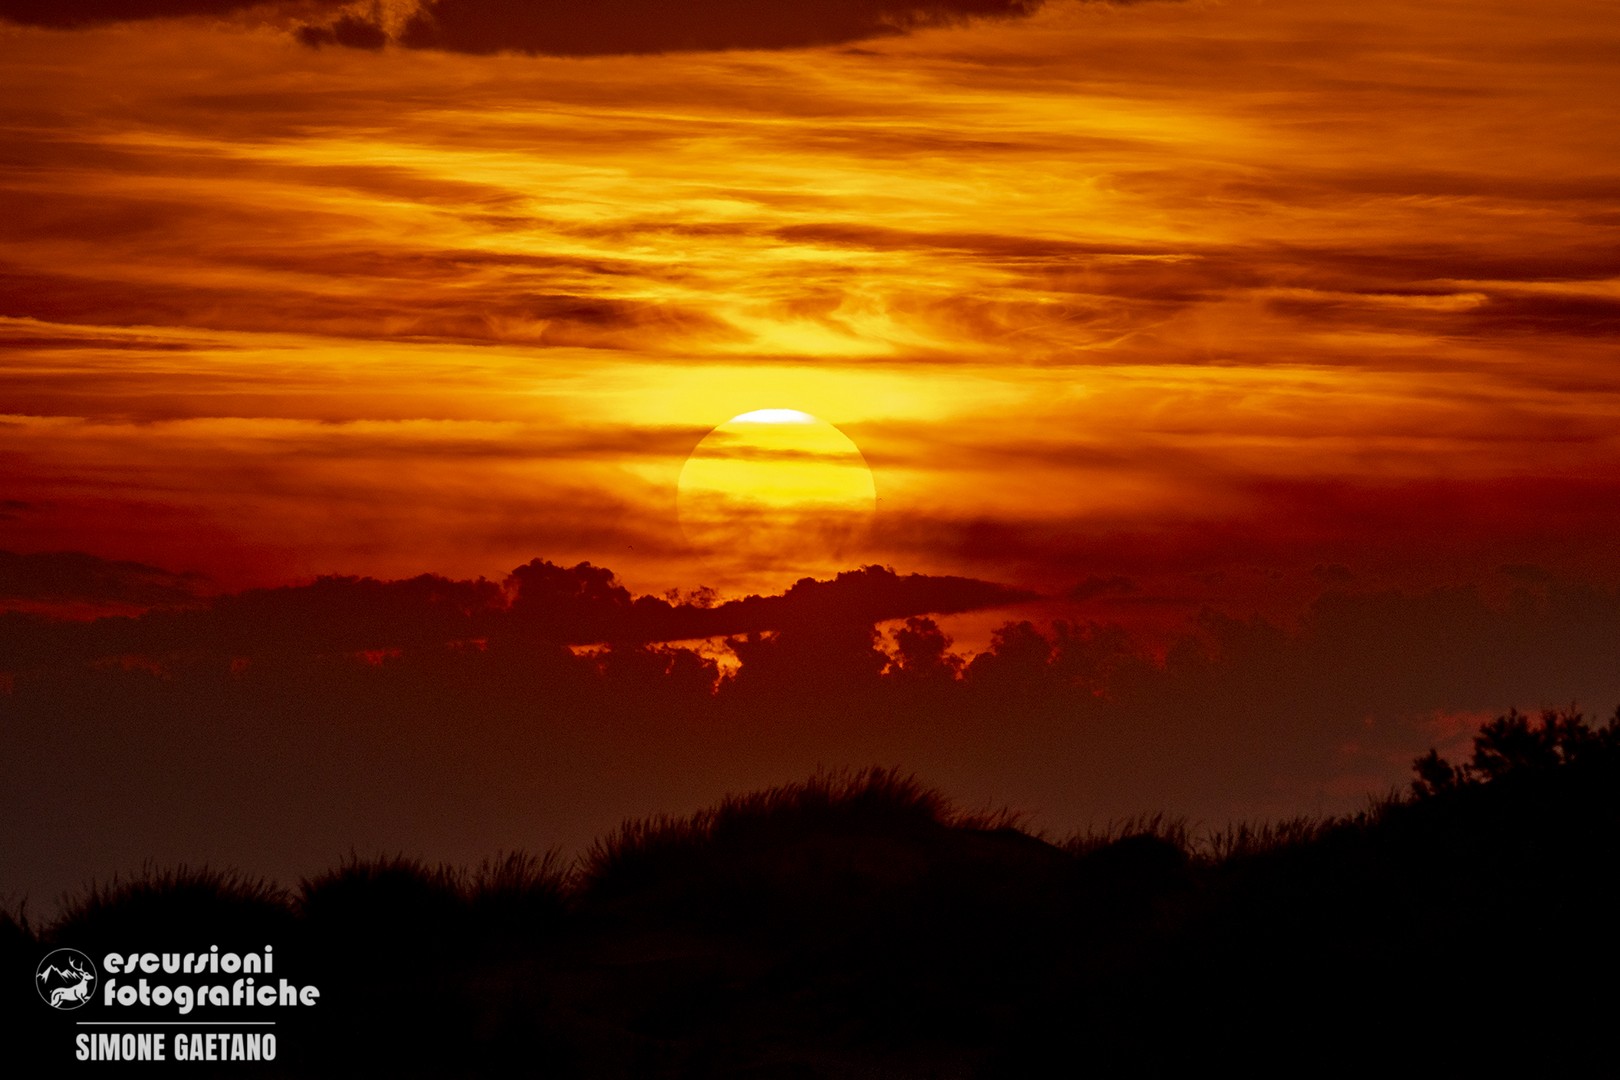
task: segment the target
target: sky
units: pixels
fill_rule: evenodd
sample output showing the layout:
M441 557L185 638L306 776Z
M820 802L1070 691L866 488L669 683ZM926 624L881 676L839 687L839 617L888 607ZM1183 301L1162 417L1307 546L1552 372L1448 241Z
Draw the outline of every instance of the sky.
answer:
M808 0L804 3L459 0L245 3L229 0L0 0L0 639L0 692L14 820L52 784L77 783L83 815L9 840L0 873L39 893L155 858L232 860L286 875L324 866L351 844L474 860L498 844L581 846L628 814L673 811L819 767L901 764L967 801L1011 806L1056 832L1161 809L1218 825L1233 816L1340 811L1405 779L1413 756L1510 707L1578 704L1604 716L1620 702L1620 373L1620 143L1608 135L1620 86L1620 13L1609 0L1435 2L1283 0ZM728 530L683 514L699 444L767 471L787 458L725 425L755 410L796 410L824 424L794 460L842 472L851 502L798 514L756 479L772 541L739 510ZM278 807L263 825L226 818L201 793L224 775ZM426 673L452 652L489 694L458 715ZM490 644L509 639L547 656L548 683ZM430 814L400 809L423 784L444 792ZM151 805L108 834L113 805ZM152 762L112 779L133 746ZM357 665L312 681L306 663Z

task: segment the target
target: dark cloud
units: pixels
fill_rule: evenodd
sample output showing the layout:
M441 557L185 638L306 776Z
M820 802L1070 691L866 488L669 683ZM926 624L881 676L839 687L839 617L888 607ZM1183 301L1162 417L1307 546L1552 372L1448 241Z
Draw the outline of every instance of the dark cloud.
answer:
M1045 0L806 0L800 3L763 5L746 0L697 0L685 3L650 0L561 0L543 4L514 0L425 0L399 33L397 42L405 47L477 54L508 52L567 56L745 49L784 49L849 42L982 18L1023 18L1038 9ZM348 15L330 25L306 25L298 34L305 44L378 48L386 35L381 26Z
M1138 585L1130 578L1116 575L1107 577L1092 575L1075 585L1066 594L1070 599L1081 601L1102 595L1132 593L1138 591Z
M26 25L60 29L71 29L111 23L192 16L222 16L257 7L266 7L265 0L72 0L68 3L57 0L0 0L0 19ZM347 0L302 0L307 5L335 7Z
M1588 537L1612 534L1620 521L1620 481L1607 476L1452 478L1386 483L1336 479L1221 478L1211 475L1208 488L1248 508L1243 512L1210 512L1191 502L1154 520L1145 515L1080 514L1056 518L954 517L945 514L883 515L876 522L878 548L899 558L991 568L1020 580L1045 580L1059 567L1081 567L1099 575L1127 574L1140 580L1164 573L1258 564L1309 571L1318 564L1377 562L1421 573L1467 566L1477 573L1492 573L1503 563L1536 561L1565 570L1610 577L1613 562L1591 548Z
M124 281L42 271L16 273L0 264L0 315L85 326L167 326L260 332L284 331L288 306L297 305L302 330L344 336L382 336L421 341L514 341L533 346L621 348L681 340L737 340L741 333L697 304L578 295L530 293L518 287L472 285L458 295L397 296L384 287L359 298L316 289L268 294L251 277L231 286L180 286L164 281ZM347 254L334 254L330 270L341 270Z
M1470 313L1470 328L1478 333L1494 336L1506 333L1539 335L1562 334L1611 339L1620 334L1620 302L1606 297L1543 295L1493 296Z
M0 605L27 602L137 605L143 607L194 603L204 582L196 575L175 573L136 562L107 560L81 552L54 552L21 554L0 550ZM30 508L26 502L7 500L0 502L0 515Z
M1322 289L1352 291L1401 287L1416 292L1423 283L1466 281L1500 282L1505 281L1557 282L1602 280L1620 273L1620 256L1609 242L1584 239L1560 243L1545 250L1508 250L1486 245L1466 246L1457 242L1391 243L1381 247L1278 245L1231 249L1230 259L1250 263L1264 280L1290 279L1296 284Z
M1227 177L1217 181L1223 193L1302 205L1329 204L1345 194L1401 197L1455 197L1484 198L1541 203L1581 202L1606 203L1620 179L1608 174L1573 175L1550 172L1506 171L1498 173L1409 169L1389 170L1359 162L1349 168L1291 171L1285 175Z
M21 351L37 352L51 350L94 350L161 352L186 352L206 348L226 349L230 346L166 340L155 338L107 334L101 335L71 332L30 335L8 332L16 327L0 327L0 341L6 348Z
M1620 332L1620 302L1597 296L1483 292L1454 309L1393 306L1390 301L1436 299L1456 295L1460 290L1390 288L1375 291L1272 298L1265 303L1269 310L1299 319L1386 332L1398 330L1468 336L1500 341L1511 335L1564 335L1593 338L1609 338Z
M539 559L516 569L506 582L513 596L511 608L513 630L571 644L659 642L848 624L867 626L882 621L926 614L949 614L1003 606L1032 598L1027 591L969 578L907 574L876 566L844 572L827 581L804 578L777 597L753 595L723 603L679 602L648 596L632 597L609 570L584 563L568 569Z
M455 580L432 574L395 582L350 576L327 576L305 585L252 590L216 597L203 608L44 626L14 620L0 636L0 672L135 656L163 663L174 657L342 656L377 650L438 647L477 640L543 642L554 646L611 643L626 645L792 630L801 633L928 614L953 614L1017 603L1033 596L1026 591L968 578L897 573L877 566L841 573L828 582L805 578L777 597L753 595L715 605L706 594L674 599L632 595L610 570L585 563L566 568L538 558L514 570L503 587L487 580ZM160 604L195 601L192 579L132 563L112 563L77 554L0 557L0 588L19 598Z
M346 15L326 27L303 26L298 33L299 38L307 44L318 47L328 43L351 48L370 50L381 50L390 40L385 30L379 25L351 15Z

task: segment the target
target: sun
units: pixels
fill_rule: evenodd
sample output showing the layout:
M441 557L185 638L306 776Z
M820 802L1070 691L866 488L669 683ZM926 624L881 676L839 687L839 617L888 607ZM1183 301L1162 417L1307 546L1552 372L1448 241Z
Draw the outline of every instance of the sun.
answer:
M876 507L876 487L871 470L857 445L834 425L797 409L769 408L743 413L716 427L698 443L683 466L678 483L677 505L681 528L695 551L708 564L744 575L765 573L812 574L835 566L842 568L868 534Z

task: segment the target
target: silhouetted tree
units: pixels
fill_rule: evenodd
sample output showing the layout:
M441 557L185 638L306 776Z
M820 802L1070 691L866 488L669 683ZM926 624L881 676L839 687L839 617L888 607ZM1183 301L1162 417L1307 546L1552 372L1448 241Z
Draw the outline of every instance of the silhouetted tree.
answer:
M1536 720L1513 709L1483 725L1473 739L1473 755L1470 763L1453 766L1433 748L1414 761L1413 791L1421 797L1505 777L1545 771L1609 756L1620 746L1620 709L1603 728L1592 729L1579 711L1544 710Z
M990 685L1011 684L1034 688L1046 681L1053 652L1053 643L1028 620L1004 625L993 633L990 648L973 659L967 670L968 681Z
M962 657L950 652L951 639L942 631L934 620L926 617L913 617L906 620L904 626L890 632L897 649L890 670L891 674L907 681L940 682L953 682L960 676L963 666Z
M535 559L513 571L505 583L514 593L510 607L511 616L520 628L547 639L580 643L611 640L616 636L632 603L631 593L621 585L611 570L583 562L571 568L563 568L543 559Z
M1413 792L1420 797L1432 796L1455 788L1469 781L1466 767L1452 765L1439 755L1438 751L1431 747L1426 754L1414 760L1413 766L1416 777L1412 783Z

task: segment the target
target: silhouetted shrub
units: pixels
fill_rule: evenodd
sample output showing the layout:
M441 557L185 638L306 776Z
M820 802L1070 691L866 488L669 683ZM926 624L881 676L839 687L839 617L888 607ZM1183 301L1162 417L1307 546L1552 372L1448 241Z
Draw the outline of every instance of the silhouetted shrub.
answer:
M949 827L987 828L1008 824L1010 817L958 813L944 795L893 769L872 768L857 772L823 773L806 781L728 797L717 806L686 817L661 816L623 823L613 834L596 842L583 858L582 887L587 896L602 898L632 891L669 876L690 873L703 864L712 870L715 858L773 850L810 836L900 835Z
M1413 766L1416 776L1412 783L1413 792L1419 796L1429 796L1452 790L1468 782L1469 777L1466 766L1454 766L1439 755L1437 749L1431 748L1426 754L1414 760Z
M313 1059L344 1070L367 1066L395 1075L448 1075L458 1047L468 1039L473 1024L458 974L470 960L468 905L458 871L398 855L368 859L353 856L336 870L302 882L297 903L311 975L323 986L322 1009L303 1018ZM433 1039L399 1038L401 1032L419 1033L433 1031Z
M1416 774L1412 787L1416 796L1427 797L1468 785L1548 771L1562 766L1615 757L1620 751L1620 708L1605 726L1593 730L1579 711L1544 710L1536 721L1512 708L1509 712L1483 725L1473 739L1472 762L1454 767L1433 748L1412 763Z
M435 868L402 855L364 860L354 855L338 869L302 882L296 908L311 933L327 942L341 942L345 950L392 955L400 943L421 937L426 928L433 928L426 945L436 945L460 934L466 907L456 871L446 867Z
M183 868L89 889L40 940L22 912L0 912L0 957L25 972L47 946L151 948L153 935L184 931L186 945L258 946L236 932L262 918L288 932L259 931L296 978L321 986L321 1007L282 1018L285 1075L500 1076L1044 1076L1056 1060L1106 1075L1168 1075L1246 1030L1242 1052L1261 1072L1282 1071L1323 1052L1388 1062L1428 1038L1492 1024L1485 1058L1506 1045L1541 1053L1554 1039L1598 1041L1608 1016L1603 995L1517 994L1515 988L1565 986L1620 959L1613 864L1620 845L1620 744L1616 722L1594 729L1576 712L1510 713L1480 727L1469 763L1455 767L1434 751L1415 761L1414 795L1385 797L1355 815L1230 826L1194 842L1184 821L1159 815L1131 819L1054 845L1015 827L1009 815L963 813L914 777L884 768L831 774L727 799L697 814L626 822L570 871L555 854L503 853L465 870L400 857L350 860L303 884L293 900L267 882ZM36 990L23 978L9 984L22 1009Z
M482 934L542 935L554 931L570 908L572 877L568 866L557 851L549 851L540 857L520 850L485 859L476 869L461 875L460 885L474 926Z
M140 943L148 949L218 945L242 948L272 943L285 934L293 919L287 892L273 882L234 871L182 866L166 869L145 867L137 877L90 884L80 896L64 898L63 911L48 930L48 940L93 952Z
M0 908L0 949L10 949L20 941L32 946L36 939L36 935L26 911L26 901L15 912L8 908Z

